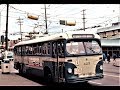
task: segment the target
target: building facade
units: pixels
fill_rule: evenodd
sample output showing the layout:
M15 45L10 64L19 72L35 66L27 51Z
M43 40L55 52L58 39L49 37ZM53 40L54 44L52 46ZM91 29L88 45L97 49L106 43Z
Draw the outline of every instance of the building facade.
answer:
M120 57L120 22L115 22L117 23L113 23L112 26L104 28L98 29L97 32L100 36L101 38L101 42L103 53L105 53L107 56L108 52L112 58L114 52L117 56L118 57Z

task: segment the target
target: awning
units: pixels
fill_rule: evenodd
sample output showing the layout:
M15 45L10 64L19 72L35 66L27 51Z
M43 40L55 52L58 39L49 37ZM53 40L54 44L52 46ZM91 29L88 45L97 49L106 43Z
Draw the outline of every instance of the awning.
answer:
M120 39L101 39L101 46L116 46L120 47Z

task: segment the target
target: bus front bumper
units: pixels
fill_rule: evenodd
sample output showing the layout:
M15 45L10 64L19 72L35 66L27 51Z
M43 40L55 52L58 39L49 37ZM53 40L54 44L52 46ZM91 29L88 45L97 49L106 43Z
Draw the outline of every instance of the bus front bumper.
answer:
M105 76L104 75L100 75L98 76L94 76L81 78L71 78L67 79L67 83L74 83L85 82L90 80L101 79Z

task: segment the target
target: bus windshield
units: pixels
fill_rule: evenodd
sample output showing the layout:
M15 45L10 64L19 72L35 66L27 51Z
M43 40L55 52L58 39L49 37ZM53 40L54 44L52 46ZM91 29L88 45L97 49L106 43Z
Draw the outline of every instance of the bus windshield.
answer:
M97 40L69 40L68 42L67 40L66 46L66 50L68 54L78 55L82 55L85 54L83 55L90 54L101 54L102 52L101 48Z

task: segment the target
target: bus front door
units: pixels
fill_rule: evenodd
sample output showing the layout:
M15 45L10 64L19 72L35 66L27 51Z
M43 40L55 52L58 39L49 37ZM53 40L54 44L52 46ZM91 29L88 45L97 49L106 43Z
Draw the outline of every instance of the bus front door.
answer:
M64 59L63 61L64 57L64 50L62 53L62 49L64 49L61 44L61 42L55 42L55 46L53 47L53 51L54 49L56 53L53 55L55 55L56 63L54 68L55 72L54 74L56 78L56 82L61 83L59 82L64 82L65 73L64 72L65 68L64 67L64 61L63 63Z

